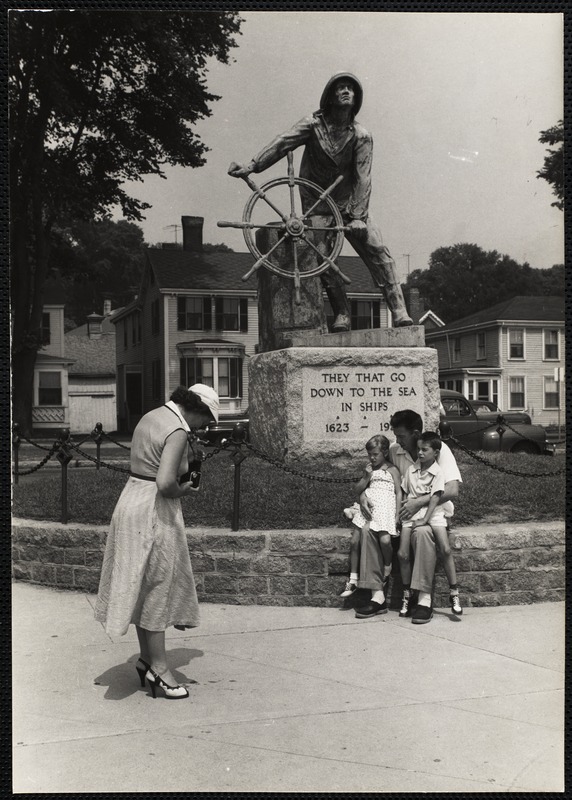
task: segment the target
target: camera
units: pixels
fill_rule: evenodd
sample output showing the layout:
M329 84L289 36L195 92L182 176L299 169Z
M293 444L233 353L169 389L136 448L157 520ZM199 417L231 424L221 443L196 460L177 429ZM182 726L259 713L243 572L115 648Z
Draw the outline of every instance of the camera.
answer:
M188 462L188 471L179 478L179 485L190 481L192 490L198 491L200 485L202 461L197 459Z

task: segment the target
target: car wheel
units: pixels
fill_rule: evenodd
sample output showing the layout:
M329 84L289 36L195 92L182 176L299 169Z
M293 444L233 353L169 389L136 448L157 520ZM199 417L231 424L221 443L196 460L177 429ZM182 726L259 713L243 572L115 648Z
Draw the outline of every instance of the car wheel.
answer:
M540 452L540 450L536 444L532 442L528 441L524 441L518 443L514 445L510 451L511 453L520 454L531 454L538 455Z

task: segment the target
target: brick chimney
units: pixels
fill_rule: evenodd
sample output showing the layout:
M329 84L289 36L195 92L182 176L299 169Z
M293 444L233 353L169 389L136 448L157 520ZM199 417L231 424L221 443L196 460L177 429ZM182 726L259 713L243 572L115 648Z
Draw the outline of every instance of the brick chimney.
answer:
M416 325L419 324L420 319L424 313L424 300L420 298L419 290L413 287L405 290L406 297L409 314Z
M103 307L103 316L107 316L111 314L111 300L104 300Z
M183 244L183 250L193 252L199 253L203 251L203 228L204 218L197 216L182 216Z

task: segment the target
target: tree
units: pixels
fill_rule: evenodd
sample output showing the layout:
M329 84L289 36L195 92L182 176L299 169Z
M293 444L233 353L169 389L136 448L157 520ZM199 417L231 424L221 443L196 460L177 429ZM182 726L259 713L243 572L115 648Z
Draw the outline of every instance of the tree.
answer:
M54 231L74 220L104 220L112 207L119 205L126 220L140 220L147 205L128 195L123 184L149 174L163 175L163 165L202 166L207 148L193 131L195 122L211 115L209 104L219 98L206 88L207 59L214 58L228 64L229 50L236 45L233 35L240 32L241 18L234 12L113 11L79 10L9 11L9 67L11 280L13 363L13 417L30 434L34 361L40 344L43 295Z
M65 304L66 316L75 323L74 327L84 323L87 315L95 311L100 313L105 299L111 300L114 307L122 306L131 301L140 284L144 263L144 243L143 232L138 225L125 221L102 220L98 222L75 222L64 228L55 228L53 233L50 263L59 274L65 293Z
M553 192L558 199L554 202L550 204L562 210L564 209L564 158L563 153L564 131L563 121L561 120L553 127L541 132L539 141L544 144L549 144L550 146L559 145L557 149L553 149L547 148L549 154L545 157L543 169L537 172L537 178L543 178L552 186Z
M406 286L417 288L426 305L446 323L450 322L518 295L537 295L560 294L564 291L564 270L562 265L556 265L549 270L535 269L526 263L521 265L506 255L502 255L495 251L485 251L474 244L463 243L437 249L431 255L428 270L416 270L410 273Z

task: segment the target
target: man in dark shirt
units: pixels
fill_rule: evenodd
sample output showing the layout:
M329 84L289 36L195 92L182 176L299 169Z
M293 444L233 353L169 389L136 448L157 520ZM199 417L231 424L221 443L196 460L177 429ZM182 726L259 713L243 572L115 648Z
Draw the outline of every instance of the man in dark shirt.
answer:
M301 145L305 146L300 168L300 176L326 189L342 174L343 178L330 195L339 207L345 225L349 228L346 237L368 268L375 284L383 292L396 327L411 325L412 321L407 312L392 257L383 242L381 231L369 214L373 144L371 135L355 118L362 104L363 90L359 80L350 73L338 73L329 80L321 96L320 110L300 120L289 130L279 135L260 151L249 164L232 163L228 171L231 176L239 178L263 171ZM320 275L335 316L333 330L341 331L350 329L350 309L342 278L331 269ZM311 219L315 226L333 225L333 217L324 202L312 212ZM302 186L300 192L304 213L315 203L316 197ZM328 233L316 245L326 250L332 234Z

